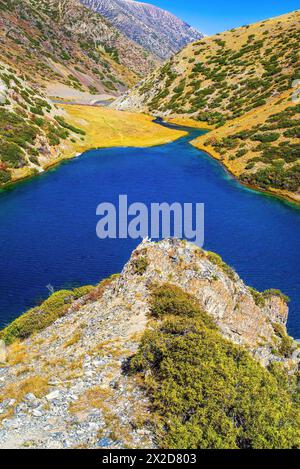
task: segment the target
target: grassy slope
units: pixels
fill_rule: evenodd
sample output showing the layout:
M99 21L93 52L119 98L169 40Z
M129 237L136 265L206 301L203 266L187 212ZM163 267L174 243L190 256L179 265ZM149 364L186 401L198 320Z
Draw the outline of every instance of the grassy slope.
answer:
M81 106L53 105L40 90L33 87L12 69L0 63L0 187L10 183L39 173L63 159L68 158L91 148L114 146L150 146L169 142L184 135L185 133L164 128L153 123L151 117L139 114L125 113L95 106Z
M50 3L44 0L0 0L0 51L3 62L28 74L27 79L46 86L50 83L64 84L77 91L89 91L93 93L110 93L116 95L135 83L143 76L152 69L155 64L153 58L140 47L121 34L115 29L101 16L88 10L76 0L69 0L62 2L55 0ZM59 9L59 4L63 4L63 8Z
M295 105L292 101L293 81L300 78L299 37L300 12L297 11L280 17L206 38L188 46L147 79L123 99L118 101L118 106L124 109L136 108L145 112L153 112L170 118L183 119L190 118L218 128L210 134L211 143L205 136L199 138L194 144L201 149L207 141L206 149L215 157L221 160L231 172L244 181L264 190L272 190L299 202L299 115L297 111L293 117L279 114L276 126L269 117ZM278 139L262 144L252 136L260 134L279 133ZM252 130L251 136L233 141L223 141L224 137L229 137L241 130ZM293 127L292 131L285 136L285 132ZM292 120L291 125L285 121Z
M123 146L142 147L164 144L175 140L185 135L185 132L168 129L153 123L151 117L140 114L120 112L96 106L88 106L58 105L54 112L65 119L67 124L84 133L84 135L72 132L59 125L53 117L49 116L44 119L45 123L41 128L35 125L35 116L30 113L22 120L22 126L31 125L38 133L38 142L42 141L44 145L43 150L44 154L35 155L36 147L27 145L23 148L18 146L20 154L16 165L3 160L6 149L0 130L0 187L24 178L35 175L67 158L72 158L83 152L92 148L99 148ZM58 144L52 146L45 142L48 127L58 126L53 137L58 139ZM59 133L67 131L68 137L60 138ZM13 142L14 137L4 141ZM10 116L15 116L16 112L10 112Z
M63 150L63 154L68 155L72 155L93 148L98 148L124 146L145 147L167 143L185 135L185 132L172 130L158 125L152 122L152 118L143 114L127 112L122 112L106 108L88 106L60 105L58 106L65 111L66 120L75 126L83 129L86 133L86 137L84 141L77 140L75 143L67 144Z
M47 99L40 90L33 87L12 69L0 62L0 187L12 181L38 173L54 159L59 156L61 142L74 141L84 139L82 130L71 127L59 118L60 111Z

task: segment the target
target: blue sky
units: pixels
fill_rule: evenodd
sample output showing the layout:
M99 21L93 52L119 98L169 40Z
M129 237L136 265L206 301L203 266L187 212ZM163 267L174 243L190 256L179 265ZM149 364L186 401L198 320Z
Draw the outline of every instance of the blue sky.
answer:
M240 0L212 0L208 1L194 0L140 0L146 3L150 3L170 11L197 28L204 33L209 35L229 29L283 14L295 10L300 9L300 4L299 0L250 0L246 1Z

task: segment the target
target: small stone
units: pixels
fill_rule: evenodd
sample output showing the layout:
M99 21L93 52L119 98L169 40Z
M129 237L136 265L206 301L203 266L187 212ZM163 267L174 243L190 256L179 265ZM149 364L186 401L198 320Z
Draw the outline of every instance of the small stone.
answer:
M32 411L32 415L35 417L41 417L43 414L43 412L39 411L41 410L35 409Z
M54 390L56 391L53 391L47 395L46 394L46 398L48 401L52 401L59 398L60 394L59 390Z

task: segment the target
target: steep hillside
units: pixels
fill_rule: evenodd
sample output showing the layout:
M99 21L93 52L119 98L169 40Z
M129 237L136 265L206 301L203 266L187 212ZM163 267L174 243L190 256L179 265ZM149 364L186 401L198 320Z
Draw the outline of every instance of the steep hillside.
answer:
M300 12L295 12L287 15L206 38L189 45L146 79L116 103L122 109L136 107L166 115L188 116L215 125L221 125L254 109L258 110L264 103L278 100L279 95L292 88L292 81L298 77L299 58L298 49Z
M153 5L132 0L80 0L82 4L98 12L111 21L113 25L121 31L128 37L136 42L160 59L167 59L173 54L177 52L190 42L200 39L203 35L193 28L172 14Z
M230 171L245 182L264 190L275 190L294 200L299 200L299 109L295 81L300 79L300 58L299 54L300 22L300 11L289 14L252 25L246 26L204 39L188 46L140 84L113 105L120 109L138 109L165 117L182 118L190 118L218 128L207 137L200 138L195 144L201 148L206 144L206 149L223 161Z
M139 114L129 113L124 113L98 106L81 106L53 104L38 87L24 80L24 75L5 65L0 61L0 188L11 182L40 173L65 158L73 157L91 148L126 145L131 146L147 146L169 142L184 135L184 132L167 129L152 122L151 117Z
M6 1L0 0L0 51L2 61L8 65L25 73L28 81L38 83L55 96L70 96L70 88L77 96L85 92L93 95L106 94L118 95L155 67L155 59L148 54L139 46L120 33L105 19L100 15L91 11L83 6L76 0L12 0Z
M264 106L257 112L248 113L241 118L236 119L213 131L205 138L198 138L191 144L206 151L219 160L236 176L246 185L281 196L295 202L300 203L300 104L293 103L290 99L290 92L281 95L279 100Z
M296 344L286 333L287 307L284 296L280 292L272 290L260 293L246 286L233 271L214 253L206 252L191 244L173 239L155 243L145 240L134 252L120 275L113 276L98 285L56 292L43 303L24 314L1 332L0 337L7 344L7 348L0 344L0 422L0 448L38 447L47 448L101 447L124 448L129 447L210 448L298 448L300 444L299 427L299 407L295 396Z
M151 117L140 114L120 112L102 107L53 104L43 93L40 89L25 81L21 75L11 68L6 66L0 62L0 188L13 181L41 173L46 169L66 158L71 158L91 148L100 148L112 146L146 146L157 145L170 142L186 134L184 132L168 129L153 123Z

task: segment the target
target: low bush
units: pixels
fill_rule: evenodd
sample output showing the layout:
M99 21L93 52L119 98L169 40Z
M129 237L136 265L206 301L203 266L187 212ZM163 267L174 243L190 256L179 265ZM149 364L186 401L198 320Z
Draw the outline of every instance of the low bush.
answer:
M35 332L37 332L44 329L66 313L73 301L81 297L86 295L92 291L94 287L90 286L85 286L71 291L67 290L62 290L54 293L39 306L31 309L15 320L0 332L0 339L4 340L7 345L13 342L17 339L25 339Z
M160 320L144 334L138 352L130 361L129 369L131 373L139 374L150 400L152 418L159 446L163 448L176 449L264 448L300 448L299 420L300 416L299 403L296 398L297 387L294 379L289 377L277 364L267 371L243 348L224 339L210 317L197 306L196 300L178 288L168 285L162 285L152 290L151 301L151 313Z
M85 135L86 133L84 130L77 128L70 124L66 122L64 118L60 116L55 116L55 120L59 123L60 126L65 128L73 132L78 134Z
M273 323L273 327L275 332L279 339L281 339L281 340L278 352L279 354L280 355L286 358L290 357L295 349L295 343L292 338L288 336L283 326L277 323Z
M278 139L280 136L280 134L278 133L263 133L259 134L255 134L252 138L252 140L256 141L265 142L272 142L278 140Z
M273 188L288 190L292 192L296 192L300 186L300 165L297 164L287 169L285 169L280 166L274 166L263 169L261 169L254 173L242 173L240 177L242 181L246 183L251 185L260 187L264 189Z
M207 251L206 254L209 261L221 268L226 275L232 280L234 280L236 275L234 270L227 264L225 263L221 257L217 254L213 252Z

